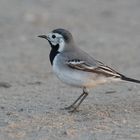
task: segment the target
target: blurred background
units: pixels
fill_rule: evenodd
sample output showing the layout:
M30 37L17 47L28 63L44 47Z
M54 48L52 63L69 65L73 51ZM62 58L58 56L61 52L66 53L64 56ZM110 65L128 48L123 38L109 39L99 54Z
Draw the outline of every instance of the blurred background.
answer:
M37 37L39 34L46 34L56 28L64 28L69 30L73 35L78 46L87 52L92 56L128 76L140 79L140 0L66 0L0 0L0 84L0 140L15 139L37 139L44 140L48 138L51 139L56 139L60 137L66 139L89 139L95 137L96 140L104 138L111 139L140 139L140 105L139 101L140 97L139 87L137 85L127 84L123 87L119 88L121 84L106 86L94 90L97 94L92 94L86 103L82 107L83 114L81 113L80 121L75 119L80 116L77 114L71 116L59 110L63 106L68 104L79 95L80 90L72 89L60 83L52 73L51 66L48 57L50 49L48 42ZM117 111L112 114L112 122L117 121L113 125L110 118L105 121L104 119L99 121L100 115L95 114L96 110L102 110L105 106ZM118 90L118 93L112 95L103 94L108 88L112 90ZM96 130L94 127L101 123L107 123L103 128L99 126ZM87 118L87 113L89 113L91 117ZM85 126L84 130L81 130L82 126ZM98 109L94 105L95 103L98 107ZM118 117L114 118L113 119L113 115ZM93 103L93 101L96 96L96 99ZM127 111L125 113L124 107ZM46 112L52 112L50 113L46 114ZM69 124L67 120L71 121ZM90 125L89 119L92 123ZM67 94L71 92L73 94Z

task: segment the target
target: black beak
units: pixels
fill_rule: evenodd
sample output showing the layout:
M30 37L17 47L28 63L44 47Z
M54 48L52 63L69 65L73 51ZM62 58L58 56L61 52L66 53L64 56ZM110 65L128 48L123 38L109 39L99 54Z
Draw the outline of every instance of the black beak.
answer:
M48 37L45 35L40 35L37 37L43 38L48 40Z

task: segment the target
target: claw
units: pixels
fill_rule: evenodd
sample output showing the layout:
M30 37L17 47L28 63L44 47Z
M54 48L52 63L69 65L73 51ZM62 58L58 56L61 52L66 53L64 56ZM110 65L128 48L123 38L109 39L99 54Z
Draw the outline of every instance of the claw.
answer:
M72 105L69 106L64 108L65 110L69 110L75 107Z
M74 108L73 109L68 111L70 113L80 112L79 111L77 107L76 107Z

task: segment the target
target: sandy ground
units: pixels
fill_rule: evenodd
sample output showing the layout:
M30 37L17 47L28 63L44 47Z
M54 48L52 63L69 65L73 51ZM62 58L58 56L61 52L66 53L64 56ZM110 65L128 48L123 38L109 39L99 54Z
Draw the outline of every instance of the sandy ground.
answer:
M81 89L72 88L61 83L53 74L48 58L50 48L48 43L44 40L37 38L37 35L43 34L48 32L55 28L62 27L70 30L75 38L76 44L96 58L102 61L128 76L140 79L140 0L134 0L54 0L0 0L0 140L140 140L140 85L131 83L113 83L109 85L104 85L90 90L89 96L81 106L79 112L72 114L60 109L70 104L80 95Z

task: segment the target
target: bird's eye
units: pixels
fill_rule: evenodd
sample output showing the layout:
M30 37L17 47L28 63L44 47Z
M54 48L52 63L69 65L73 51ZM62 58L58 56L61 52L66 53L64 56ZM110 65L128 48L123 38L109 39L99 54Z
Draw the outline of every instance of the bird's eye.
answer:
M52 35L53 40L55 38L57 37L54 35Z

